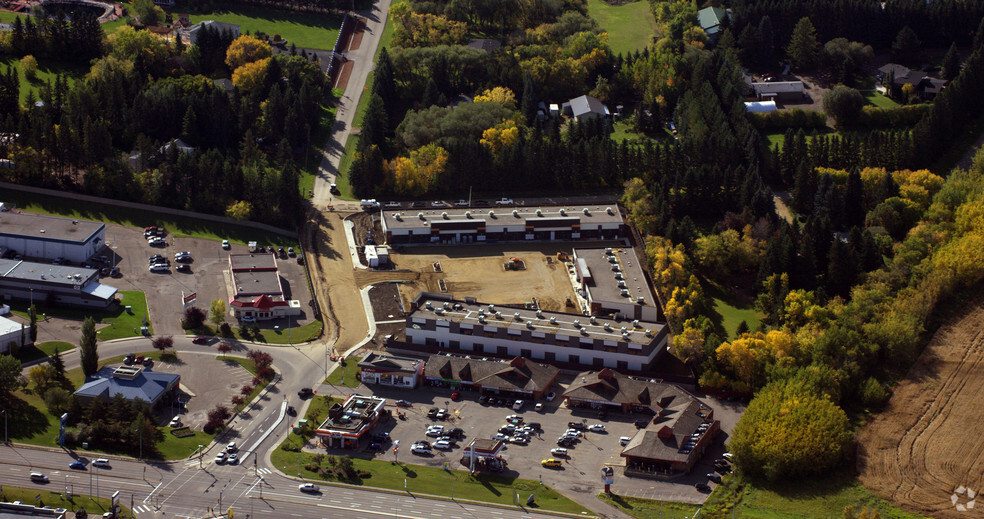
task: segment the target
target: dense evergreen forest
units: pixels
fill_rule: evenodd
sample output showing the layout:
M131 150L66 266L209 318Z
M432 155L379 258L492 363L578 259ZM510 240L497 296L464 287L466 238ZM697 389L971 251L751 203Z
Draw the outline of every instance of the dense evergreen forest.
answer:
M91 67L88 75L71 85L63 76L42 85L36 98L32 92L22 106L18 70L9 67L0 77L0 131L18 136L14 140L4 140L5 152L17 166L1 174L4 180L248 219L288 226L297 224L301 208L296 161L310 145L311 131L320 124L327 97L326 82L318 64L303 56L284 54L272 55L269 44L246 35L238 38L205 28L194 47L177 39L169 42L150 33L124 27L106 39L93 19L82 17L69 23L62 19L16 19L12 31L4 34L3 48L11 57L38 56ZM232 76L234 88L229 92L212 79ZM191 148L171 144L179 138Z
M893 375L913 361L937 303L982 275L965 263L944 275L935 270L939 251L964 235L945 232L962 203L979 204L979 188L972 187L984 164L969 172L929 171L953 141L984 113L979 87L984 79L984 4L960 1L778 0L724 2L735 15L714 46L697 24L694 2L651 0L657 31L643 51L613 56L602 32L580 1L492 2L414 1L393 4L394 46L381 53L350 179L359 196L456 196L471 186L481 191L588 192L622 187L628 217L643 235L654 278L674 335L672 351L692 368L704 389L755 396L730 445L748 474L776 480L824 472L845 460L852 435L850 418L885 403ZM922 47L948 48L941 75L952 81L931 103L893 86L889 93L909 107L844 109L830 100L838 132L827 126L826 115L791 111L771 117L750 117L743 103L749 91L740 71L773 71L790 62L794 71L822 71L850 86L835 91L862 98L849 88L862 78L861 65L877 52L891 51L893 60L919 68ZM562 102L587 93L609 104L624 103L633 129L659 138L614 142L610 120L576 121L538 115L537 104ZM726 331L715 316L710 289L748 294L763 317L761 324ZM500 37L503 47L490 53L466 46L469 37ZM773 190L789 192L789 219L778 216ZM768 146L759 128L784 131L780 145ZM664 130L671 121L678 133L670 139ZM976 238L976 226L960 230ZM931 284L928 295L914 294Z

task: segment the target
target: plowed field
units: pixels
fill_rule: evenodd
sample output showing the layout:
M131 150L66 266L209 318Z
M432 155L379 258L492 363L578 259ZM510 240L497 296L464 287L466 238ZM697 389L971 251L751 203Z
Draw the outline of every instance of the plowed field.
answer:
M859 462L860 481L870 489L903 508L932 517L984 517L984 498L977 499L974 508L969 508L969 494L984 490L984 415L981 404L984 393L984 298L978 298L940 328L903 381L898 385L885 411L875 416L859 433Z

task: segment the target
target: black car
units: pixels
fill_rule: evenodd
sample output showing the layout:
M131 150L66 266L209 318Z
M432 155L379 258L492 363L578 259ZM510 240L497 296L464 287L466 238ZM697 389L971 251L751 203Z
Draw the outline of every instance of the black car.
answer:
M415 201L411 203L411 208L421 208L425 207L425 206L424 202L420 201Z
M296 416L297 412L295 408L292 406L288 406L286 413L291 416Z
M695 487L698 491L706 493L710 493L711 492L711 488L705 483L700 482L702 483L697 483L696 482Z
M454 438L460 438L464 437L464 433L463 429L455 427L447 431L447 435Z
M490 205L489 201L485 200L475 200L471 202L474 207L487 207Z
M191 266L187 264L182 263L175 268L179 272L187 273L191 273Z
M304 398L312 396L314 393L312 389L313 388L302 388L298 393L299 398Z
M557 441L557 445L561 447L571 447L575 445L575 441L571 438L563 437L565 438L559 438Z
M722 475L725 475L731 472L731 467L727 466L715 465L714 470L718 473Z
M639 420L634 422L636 428L642 429L643 428L647 427L649 422L648 420Z
M166 260L165 256L158 254L156 254L149 257L149 264L155 264Z
M537 422L530 422L525 425L535 430L542 430L541 424Z
M389 434L385 432L379 432L381 433L376 433L371 436L371 441L379 443L386 443L389 439Z
M490 397L482 395L484 396L480 396L479 401L480 404L483 405L488 405L489 401L489 398Z
M274 246L270 245L269 247L268 245L267 252L270 253L274 253L275 251L275 250Z
M721 484L721 476L717 474L713 473L707 473L706 476L708 480L713 482L717 484Z
M568 428L569 428L581 431L587 430L587 426L584 423L580 422L569 422L568 424Z
M428 410L427 415L428 418L436 418L440 410L437 408L432 408Z

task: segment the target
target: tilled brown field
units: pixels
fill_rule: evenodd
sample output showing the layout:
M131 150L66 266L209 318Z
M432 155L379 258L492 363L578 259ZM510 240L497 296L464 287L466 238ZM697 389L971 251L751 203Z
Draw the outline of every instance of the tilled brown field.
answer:
M977 298L964 312L955 316L938 330L905 379L897 386L886 410L873 417L858 435L860 481L869 488L903 508L932 517L984 517L984 498L976 501L980 506L968 507L972 495L984 489L984 418L980 399L984 392L984 298Z

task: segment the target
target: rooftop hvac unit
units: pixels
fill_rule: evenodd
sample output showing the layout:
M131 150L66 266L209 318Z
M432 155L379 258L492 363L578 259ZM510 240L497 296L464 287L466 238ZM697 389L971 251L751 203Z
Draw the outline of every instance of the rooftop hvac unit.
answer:
M648 329L645 331L645 335L648 337L652 337L652 330Z
M526 323L526 327L529 329L533 329L534 327L534 325L532 321L527 321Z
M591 324L596 325L597 323L597 319L595 316L591 316L590 319Z
M418 215L417 215L419 219L424 220L424 213L422 212L418 212Z
M467 211L463 214L465 214L466 218L470 219L472 218L472 214L471 211Z
M617 280L622 280L623 278L623 276L621 272L615 272L614 277Z
M543 318L543 315L542 310L538 310L540 309L536 310L536 314L537 318Z
M502 317L501 312L497 311L496 313L495 311L495 316L497 319L501 319Z
M573 320L573 326L576 328L580 328L580 322L578 319L574 319L576 320Z
M442 212L442 218L445 219L449 219L449 216L447 212L445 211L446 212Z
M541 209L537 208L539 209L536 209L536 216L541 217L543 216Z
M637 320L633 320L633 328L639 328L639 320L635 319Z
M587 208L583 208L583 214L586 215L590 215L589 209Z
M425 307L428 309L432 309L432 303L430 301L426 301L428 302L425 302Z
M584 328L582 328L580 329L581 335L586 336L588 335L588 331Z
M401 213L394 213L394 218L398 221L402 221L402 217Z
M614 252L612 248L606 248L605 250L605 254L608 255L614 255Z
M642 304L646 303L645 302L645 298L641 296L637 297L637 303Z
M608 256L607 259L609 263L616 263L617 259L613 256Z
M612 329L609 323L605 323L604 326L605 331L611 331Z
M560 215L565 217L567 216L566 211L564 208L561 208L559 211Z
M626 288L626 283L623 281L621 280L617 282L618 288L622 289Z
M550 323L554 325L558 324L557 323L557 321L556 317L551 317L550 319Z
M519 312L515 312L514 314L514 318L517 320L521 320L521 316Z
M434 310L437 315L443 315L444 311L444 309L442 308L438 308Z
M444 309L450 309L451 306L449 302L444 302L442 306L443 306Z
M622 289L620 293L621 296L624 297L629 297L629 291L626 289Z
M488 310L490 311L494 311L495 309L495 308L494 304L489 304L488 306Z
M518 218L519 216L518 210L515 210L515 208L512 212L513 216Z
M613 211L611 207L607 207L606 209L606 213L610 215L613 215Z
M490 210L488 213L488 216L492 218L495 218L495 215L494 210Z

